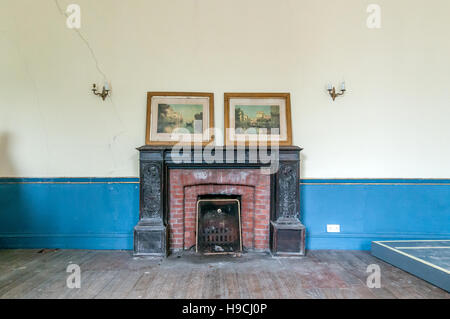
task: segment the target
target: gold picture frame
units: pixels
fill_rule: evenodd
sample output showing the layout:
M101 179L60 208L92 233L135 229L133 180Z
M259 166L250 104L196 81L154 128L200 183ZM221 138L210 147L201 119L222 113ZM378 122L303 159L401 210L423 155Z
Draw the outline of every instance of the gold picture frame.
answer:
M190 144L199 143L206 145L214 141L214 93L186 92L147 92L147 114L146 137L146 145L162 146L180 144ZM198 125L201 124L201 129Z
M240 143L244 140L246 146L265 140L268 146L276 142L281 146L292 146L291 100L290 102L290 93L225 93L224 100L225 146L231 146ZM267 134L271 128L278 129L279 134Z

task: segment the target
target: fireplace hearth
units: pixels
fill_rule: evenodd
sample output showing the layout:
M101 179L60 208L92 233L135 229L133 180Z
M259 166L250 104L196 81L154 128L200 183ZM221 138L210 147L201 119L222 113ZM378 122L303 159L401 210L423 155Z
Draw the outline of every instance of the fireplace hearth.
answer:
M189 150L188 158L195 159L191 161L181 161L173 157L171 146L145 146L138 148L140 154L140 218L134 233L134 256L166 256L172 252L192 250L205 254L251 252L269 252L278 256L301 256L305 254L305 228L300 221L300 192L299 185L301 148L292 146L280 146L278 151L279 169L271 175L261 169L271 165L267 161L251 154L249 148L232 150L233 160L229 160L230 150L218 146L211 151L216 155L222 153L227 162L209 161L196 157L193 150Z

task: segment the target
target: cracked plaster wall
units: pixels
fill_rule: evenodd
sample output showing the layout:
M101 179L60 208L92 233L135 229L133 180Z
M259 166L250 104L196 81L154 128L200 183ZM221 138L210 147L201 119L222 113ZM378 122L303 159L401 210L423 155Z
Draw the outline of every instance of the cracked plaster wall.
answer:
M223 128L223 92L291 91L294 144L304 147L303 178L329 178L450 177L450 110L449 105L450 43L448 39L450 5L448 1L376 1L382 5L382 30L368 30L365 26L367 1L348 0L343 7L339 1L325 0L240 1L172 0L58 0L62 11L71 3L78 3L82 10L82 26L79 33L66 28L65 18L53 0L1 0L0 6L0 176L19 177L104 176L138 176L136 147L145 142L146 91L202 91L215 93L215 126ZM333 103L323 89L329 81L336 84L346 79L348 90L347 95ZM112 98L104 102L90 93L92 83L102 84L105 75L112 84Z

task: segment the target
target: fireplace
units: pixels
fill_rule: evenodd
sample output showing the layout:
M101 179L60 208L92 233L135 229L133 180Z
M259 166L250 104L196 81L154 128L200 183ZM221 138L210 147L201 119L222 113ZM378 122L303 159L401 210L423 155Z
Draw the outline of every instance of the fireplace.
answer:
M140 154L140 217L134 233L134 255L139 256L166 256L173 252L192 251L204 254L252 252L265 252L280 256L301 256L305 254L305 228L300 221L300 190L299 186L300 166L300 148L292 146L280 146L279 151L278 171L270 175L261 169L271 164L250 152L249 148L231 150L231 162L229 149L216 147L208 152L224 155L220 158L227 158L226 162L215 161L211 162L195 155L195 150L188 150L187 158L183 152L184 161L174 158L171 146L144 146L139 148Z
M197 202L197 217L196 240L196 251L206 255L215 254L233 254L242 252L241 215L241 205L240 198L233 196L204 195L200 196Z

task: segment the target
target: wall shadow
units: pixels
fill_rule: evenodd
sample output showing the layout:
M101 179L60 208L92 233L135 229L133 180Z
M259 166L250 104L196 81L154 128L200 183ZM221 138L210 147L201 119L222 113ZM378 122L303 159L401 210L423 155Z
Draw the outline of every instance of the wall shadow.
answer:
M19 226L20 220L24 220L24 214L26 215L27 207L22 207L21 190L21 185L15 181L19 180L11 177L17 175L12 161L9 154L10 146L12 142L10 134L6 132L2 132L0 135L0 248L8 248L12 237L17 233L17 227Z
M10 158L8 150L9 150L9 146L11 143L11 138L9 134L10 133L0 133L0 178L5 177L11 177L15 175L15 172L14 167Z

